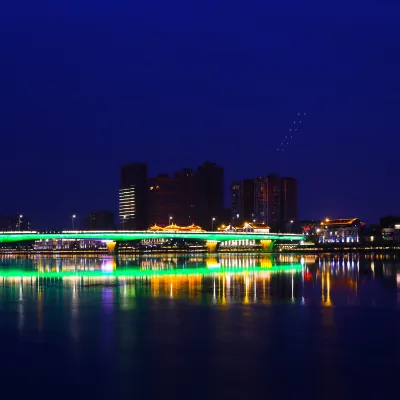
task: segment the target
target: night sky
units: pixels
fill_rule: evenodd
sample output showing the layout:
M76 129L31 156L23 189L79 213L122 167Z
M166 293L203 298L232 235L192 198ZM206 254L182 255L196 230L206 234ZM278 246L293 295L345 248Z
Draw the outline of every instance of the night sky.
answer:
M36 228L69 226L71 213L81 216L91 211L106 209L116 211L120 164L143 160L149 164L150 174L171 173L184 167L196 167L208 159L224 166L227 188L231 180L276 173L298 177L300 218L343 217L357 216L373 224L384 214L400 214L399 156L400 36L400 7L395 0L321 1L282 0L278 1L174 1L2 0L0 7L0 49L1 215L22 213L32 218ZM298 112L307 112L303 128L293 139L281 157L276 150Z

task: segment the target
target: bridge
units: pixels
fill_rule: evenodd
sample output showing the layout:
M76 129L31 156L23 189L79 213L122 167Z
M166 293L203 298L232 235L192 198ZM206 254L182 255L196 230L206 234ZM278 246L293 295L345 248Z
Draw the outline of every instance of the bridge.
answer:
M267 251L272 251L276 241L290 242L299 242L305 240L305 236L297 234L281 233L230 232L173 232L163 231L159 232L145 231L69 231L55 232L19 231L17 232L0 232L0 243L6 243L41 240L57 240L61 239L70 240L97 240L105 242L110 252L114 252L117 242L135 241L157 239L174 239L204 241L210 252L217 252L218 246L221 242L247 240L256 240Z

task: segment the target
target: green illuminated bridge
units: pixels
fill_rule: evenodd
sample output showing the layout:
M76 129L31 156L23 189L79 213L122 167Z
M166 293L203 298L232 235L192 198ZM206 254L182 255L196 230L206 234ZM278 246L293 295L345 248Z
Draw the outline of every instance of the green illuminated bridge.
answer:
M276 241L289 242L297 243L305 239L304 235L290 234L242 232L175 232L127 231L77 231L45 232L25 231L23 232L0 232L0 243L8 243L25 241L70 239L81 240L97 240L106 242L109 250L113 252L117 242L159 239L174 239L187 240L204 241L211 252L216 251L219 243L229 241L257 240L265 250L272 250Z

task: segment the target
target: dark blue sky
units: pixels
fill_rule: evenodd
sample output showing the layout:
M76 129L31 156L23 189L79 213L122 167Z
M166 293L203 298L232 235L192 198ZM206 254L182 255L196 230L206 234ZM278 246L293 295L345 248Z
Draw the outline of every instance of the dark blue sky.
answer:
M301 218L358 216L369 222L376 222L381 215L400 212L400 190L399 179L400 8L395 1L312 1L284 0L276 2L258 1L98 1L78 0L60 1L2 0L0 7L0 77L1 187L0 214L23 213L31 216L39 227L69 225L71 212L83 215L91 210L116 208L120 164L136 161L148 162L151 174L173 171L187 166L195 167L207 159L225 166L227 186L231 180L276 172L297 177L299 182ZM288 147L284 158L279 160L276 150L297 111L307 111L307 123Z

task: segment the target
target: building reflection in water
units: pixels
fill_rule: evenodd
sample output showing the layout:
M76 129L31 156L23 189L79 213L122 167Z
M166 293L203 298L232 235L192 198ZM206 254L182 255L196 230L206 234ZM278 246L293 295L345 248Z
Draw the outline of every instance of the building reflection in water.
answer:
M24 322L23 300L27 296L38 301L38 317L41 319L43 297L48 290L57 285L67 289L62 292L62 296L71 296L71 330L76 338L79 334L78 325L79 297L83 291L100 290L104 310L111 312L116 302L124 309L135 309L135 299L141 297L155 297L175 299L182 299L218 305L228 305L233 303L254 304L269 304L273 302L285 302L301 305L313 304L328 308L337 305L358 305L366 302L373 304L377 301L387 301L400 304L400 262L395 256L350 254L332 255L250 254L203 255L189 256L163 255L135 257L126 256L116 259L109 257L76 257L72 258L54 257L19 258L8 256L0 258L0 288L4 298L18 299L21 303L18 310L21 327ZM388 283L396 290L387 290L383 299L379 287Z

